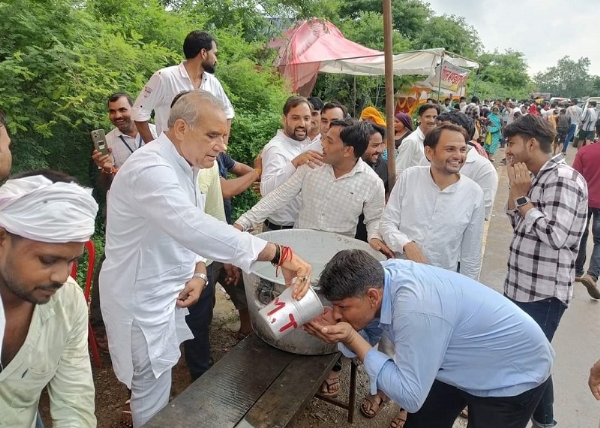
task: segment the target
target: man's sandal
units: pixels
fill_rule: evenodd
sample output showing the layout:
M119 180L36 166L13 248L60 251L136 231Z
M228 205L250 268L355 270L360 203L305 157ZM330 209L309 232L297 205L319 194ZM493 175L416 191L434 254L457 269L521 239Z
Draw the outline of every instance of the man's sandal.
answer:
M392 428L403 428L406 422L407 414L407 413L403 408L398 416L397 416L391 421L390 426Z
M360 410L363 415L368 418L374 418L385 404L389 401L388 397L383 398L378 394L374 395L367 395L363 400L360 407Z
M320 389L319 394L323 396L331 398L335 398L339 395L340 383L338 374L335 378L329 378L325 379Z
M129 399L125 402L121 416L121 426L124 427L133 428L132 414L130 405L130 401Z

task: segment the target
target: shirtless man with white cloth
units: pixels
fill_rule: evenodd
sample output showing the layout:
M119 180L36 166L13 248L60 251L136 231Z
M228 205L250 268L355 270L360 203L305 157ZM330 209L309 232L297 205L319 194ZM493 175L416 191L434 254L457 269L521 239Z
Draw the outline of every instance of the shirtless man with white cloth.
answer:
M281 266L287 285L296 277L293 295L299 299L305 294L310 283L311 267L299 257L277 245L239 231L204 213L204 196L197 187L198 168L211 168L218 154L225 150L225 140L228 130L225 112L219 100L207 92L195 90L181 96L171 109L167 130L154 141L134 152L115 177L108 200L106 252L107 257L100 275L101 304L106 326L113 368L118 379L132 389L131 408L134 427L140 427L168 403L171 384L171 369L180 358L179 343L192 337L184 319L188 307L196 302L206 284L204 257L227 263L232 263L249 272L255 261L270 261Z

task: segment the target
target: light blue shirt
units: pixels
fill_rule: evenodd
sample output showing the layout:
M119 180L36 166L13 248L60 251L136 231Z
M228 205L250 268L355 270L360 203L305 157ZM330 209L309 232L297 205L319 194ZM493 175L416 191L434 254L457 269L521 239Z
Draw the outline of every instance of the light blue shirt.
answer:
M479 397L515 396L538 386L550 377L555 353L541 329L533 319L501 294L463 275L428 265L404 260L390 260L382 263L385 269L385 281L380 318L372 321L361 333L373 346L378 341L383 330L387 331L395 346L395 360L373 348L366 355L364 365L371 382L371 394L381 389L394 401L411 413L418 411L424 403L435 379ZM347 357L354 355L340 343L340 348Z

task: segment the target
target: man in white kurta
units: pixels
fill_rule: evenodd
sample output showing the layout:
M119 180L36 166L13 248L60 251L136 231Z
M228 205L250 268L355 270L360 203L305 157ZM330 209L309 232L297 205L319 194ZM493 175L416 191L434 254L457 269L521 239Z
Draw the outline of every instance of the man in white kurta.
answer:
M106 259L100 274L101 303L113 366L117 378L132 389L131 405L134 427L140 427L168 403L171 380L171 369L180 358L179 343L192 337L184 321L188 307L196 302L205 284L205 266L200 255L224 262L233 263L248 272L255 261L278 261L276 246L254 236L240 232L204 212L204 197L197 185L198 168L211 168L219 152L225 151L225 138L228 131L225 113L219 100L206 91L191 91L179 98L171 110L167 132L160 135L157 140L137 150L120 169L113 182L108 200L106 250ZM294 294L298 298L304 294L309 284L310 267L295 255L282 265L287 285L291 284L292 275L297 277Z
M474 279L478 278L482 256L482 243L485 208L483 191L476 182L458 173L465 161L467 148L465 131L456 125L442 125L429 133L425 141L425 149L432 166L417 166L409 168L402 173L391 193L380 224L380 231L387 245L401 257L455 271L460 267L460 273ZM436 142L433 148L427 145Z
M433 129L437 124L436 119L439 113L439 106L432 104L422 104L418 110L418 117L419 125L417 129L404 139L398 149L398 153L396 156L396 175L399 176L403 171L412 166L418 166L425 155L423 143L427 133Z
M304 164L308 164L313 167L320 164L321 157L318 152L304 150L312 143L308 137L308 131L311 126L311 106L306 98L298 96L290 96L284 105L282 119L283 127L265 146L262 151L262 171L260 185L261 196L265 196L281 185L292 176L298 167ZM293 227L298 215L301 203L300 198L296 198L286 206L276 212L271 213L265 221L265 230L279 230Z

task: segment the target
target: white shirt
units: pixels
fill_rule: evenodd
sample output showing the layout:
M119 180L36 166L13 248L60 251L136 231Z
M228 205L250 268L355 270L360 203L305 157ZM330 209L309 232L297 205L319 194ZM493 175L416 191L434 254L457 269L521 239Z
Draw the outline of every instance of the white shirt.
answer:
M313 169L306 165L301 165L289 180L265 197L250 210L241 216L236 222L246 230L259 224L273 212L281 210L302 193L302 202L295 228L319 230L338 233L351 237L355 236L359 216L364 213L368 239L376 238L381 239L378 231L379 223L385 204L385 193L383 183L374 171L359 158L357 163L350 172L338 178L334 174L333 167L329 164Z
M569 106L566 110L566 114L571 118L571 124L577 124L580 122L583 109L577 105L571 105L573 106Z
M263 240L236 230L204 212L204 195L198 190L197 173L176 150L173 144L164 133L157 139L134 152L115 177L109 193L107 207L106 256L100 275L101 306L109 341L113 369L118 379L130 387L133 370L131 352L131 328L133 321L140 326L147 342L152 369L157 377L175 365L180 356L179 343L193 337L183 319L188 311L176 308L176 299L187 281L191 279L200 254L211 259L234 264L247 272L267 243Z
M581 115L582 130L587 131L595 131L595 124L598 118L598 111L594 108L590 107Z
M2 348L3 340L5 329L6 322L5 317L5 313L3 307L2 299L0 297L0 357L2 354Z
M396 157L396 175L399 176L403 171L412 166L418 166L425 157L424 146L423 144L425 136L420 126L406 138L402 142L398 149L398 153Z
M175 96L184 91L194 90L193 84L182 61L179 65L164 68L155 72L139 95L132 109L132 118L136 121L148 121L151 117L152 110L154 110L156 127L159 134L167 130L167 124L170 111L170 105ZM231 103L224 91L222 86L216 77L209 73L203 72L200 88L212 94L221 101L225 109L227 119L234 118L234 111Z
M294 158L301 154L310 143L309 139L302 141L297 141L285 135L284 130L278 130L276 134L263 149L262 154L262 171L260 185L261 195L265 196L281 185L289 178L293 175L296 169L291 162ZM278 225L292 226L297 219L301 201L300 198L296 198L286 206L269 216L268 220Z
M106 136L106 141L107 147L111 148L113 164L116 168L120 168L123 164L133 152L144 145L143 139L139 133L135 138L123 133L117 128L113 128ZM149 124L150 131L154 139L157 139L156 126L153 124Z
M313 140L312 139L311 143L304 147L303 152L309 151L312 150L321 153L323 153L322 140L321 134L319 134L319 136Z
M514 120L514 114L517 112L521 113L521 111L520 107L514 107L508 117L507 124L511 124Z
M485 212L485 219L490 220L494 201L498 186L498 174L492 163L487 159L478 153L474 147L469 147L465 162L460 170L460 174L469 178L479 185L484 192ZM430 166L430 162L425 157L420 166Z
M483 192L479 186L470 179L462 175L458 181L441 191L431 177L430 167L419 166L405 170L400 176L391 193L380 223L380 232L388 246L394 251L402 256L404 246L412 240L418 245L429 264L449 270L456 271L460 261L460 273L474 279L478 278L482 257L482 245L485 209Z

